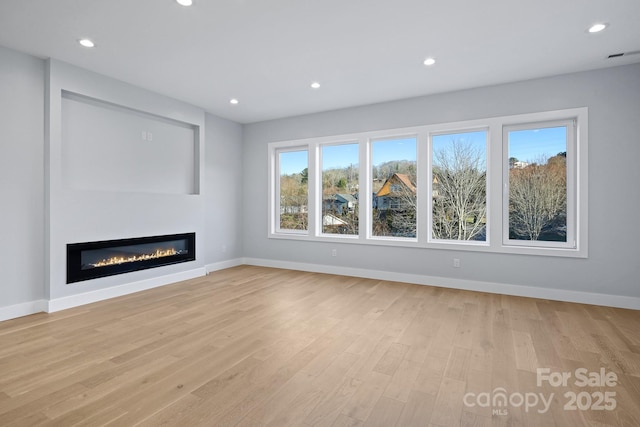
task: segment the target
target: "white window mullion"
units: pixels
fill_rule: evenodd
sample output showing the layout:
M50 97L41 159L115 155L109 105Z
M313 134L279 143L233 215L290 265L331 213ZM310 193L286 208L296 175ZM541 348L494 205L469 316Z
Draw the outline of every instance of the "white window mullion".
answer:
M502 245L503 209L503 172L505 165L503 161L502 126L499 120L492 119L488 124L488 138L487 177L488 181L487 198L487 212L488 216L487 229L487 242L492 248L499 249Z
M269 234L275 234L278 230L278 225L280 208L279 193L279 180L277 176L279 170L277 149L273 145L269 145L268 150L269 155L268 174L269 172L268 181L268 193L269 201L268 224Z
M322 194L320 187L322 180L320 176L321 172L319 165L320 163L319 148L318 144L310 144L309 147L308 184L309 198L309 232L311 236L316 236L320 235L322 228L321 202Z
M430 156L430 139L426 130L421 130L417 136L417 182L419 183L417 187L417 237L419 243L426 244L430 238L431 232L431 217L430 213L432 210L432 174Z
M576 181L575 185L576 217L576 233L575 240L577 245L576 249L581 255L586 257L588 253L588 171L588 137L587 133L588 125L588 112L586 108L582 108L576 115L577 119L577 125L575 129L576 152L575 159L575 177Z
M573 119L571 125L567 127L567 183L567 222L573 225L567 228L567 244L573 248L577 248L577 240L576 235L577 225L577 195L576 174L577 144L576 136L577 128L577 119Z
M365 241L370 237L372 225L372 186L371 181L372 177L371 170L371 141L364 137L359 139L359 172L360 176L358 197L359 221L359 239Z

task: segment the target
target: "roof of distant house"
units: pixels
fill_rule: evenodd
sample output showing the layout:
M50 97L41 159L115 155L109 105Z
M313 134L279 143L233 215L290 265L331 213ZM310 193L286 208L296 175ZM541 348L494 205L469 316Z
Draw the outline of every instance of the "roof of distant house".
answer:
M346 222L335 216L330 214L327 214L323 216L323 226L340 226L347 225L347 222Z
M338 199L342 199L344 202L348 202L357 203L358 201L353 195L349 194L336 194L336 195Z
M390 177L388 178L380 189L376 194L378 197L390 195L391 191L391 184L395 182L399 182L409 189L413 192L416 192L416 187L412 183L410 179L409 175L405 174L395 173Z

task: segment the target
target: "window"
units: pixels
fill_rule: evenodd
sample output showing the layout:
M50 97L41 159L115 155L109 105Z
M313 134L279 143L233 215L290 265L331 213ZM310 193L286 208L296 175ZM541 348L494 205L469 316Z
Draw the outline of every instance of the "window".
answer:
M479 241L486 241L487 209L487 149L487 132L483 130L467 132L439 134L431 136L431 168L432 172L431 183L432 208L431 227L433 239Z
M415 238L417 234L417 184L416 137L376 140L371 143L371 158L372 220L371 235L379 237L384 236Z
M269 237L355 244L380 245L553 256L587 257L588 191L587 108L572 109L360 133L269 143L269 225Z
M357 235L359 231L358 191L359 187L359 148L357 143L350 144L326 145L321 147L322 171L322 232L328 234L336 234Z
M504 130L504 142L506 146L504 175L506 196L504 200L504 218L503 237L505 244L515 245L561 247L575 247L574 194L574 163L575 155L574 120L565 121L507 126Z
M291 151L279 150L277 155L278 181L277 191L278 193L278 229L297 232L308 230L308 150L293 150Z

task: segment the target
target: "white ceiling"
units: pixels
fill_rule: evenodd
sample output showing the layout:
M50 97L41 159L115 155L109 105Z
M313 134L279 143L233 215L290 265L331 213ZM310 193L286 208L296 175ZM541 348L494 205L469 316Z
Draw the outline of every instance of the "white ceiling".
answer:
M640 0L251 0L194 0L194 6L185 9L173 0L0 0L0 45L44 58L51 57L197 105L219 116L246 123L430 94L638 62L640 53L607 60L609 54L640 51ZM606 22L610 26L602 33L590 34L585 30L595 22ZM95 49L81 48L76 41L85 36L95 41ZM430 68L421 63L430 55L438 61ZM313 91L309 83L318 80L323 87ZM230 105L231 98L239 98L239 105Z

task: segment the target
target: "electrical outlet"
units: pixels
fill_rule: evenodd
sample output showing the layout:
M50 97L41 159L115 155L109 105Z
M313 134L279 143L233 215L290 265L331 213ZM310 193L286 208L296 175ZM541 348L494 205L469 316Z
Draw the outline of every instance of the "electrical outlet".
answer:
M331 254L332 257L337 257L337 249L332 249Z
M460 268L460 260L461 259L455 258L453 260L453 267L456 268Z

